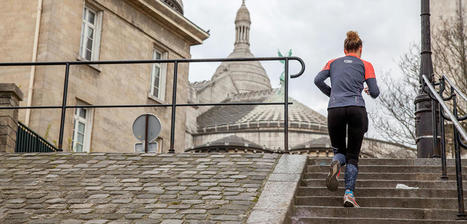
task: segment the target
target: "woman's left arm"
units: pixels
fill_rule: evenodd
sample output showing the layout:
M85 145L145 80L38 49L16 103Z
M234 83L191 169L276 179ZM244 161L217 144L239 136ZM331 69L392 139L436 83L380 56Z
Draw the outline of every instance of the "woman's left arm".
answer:
M374 69L371 63L370 63L366 61L362 61L364 62L365 72L365 82L367 83L369 95L373 98L377 98L379 96L380 92L379 88L378 87L375 75Z
M377 83L376 78L369 78L371 79L367 79L366 82L368 86L369 95L373 98L377 98L378 97L380 93Z

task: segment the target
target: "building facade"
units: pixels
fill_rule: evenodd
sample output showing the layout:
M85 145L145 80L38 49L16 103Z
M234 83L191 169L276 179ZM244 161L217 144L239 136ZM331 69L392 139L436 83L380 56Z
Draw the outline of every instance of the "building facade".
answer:
M279 105L253 106L194 107L187 109L187 131L186 138L187 152L257 152L271 153L284 151L284 107ZM217 69L210 80L192 83L190 87L189 103L215 103L222 102L227 103L250 102L284 102L284 88L273 89L264 67L258 62L224 62ZM288 99L294 104L289 107L289 149L294 153L304 153L314 156L332 156L333 152L327 130L327 118L292 98ZM250 49L250 39L251 23L250 14L244 0L235 18L235 40L233 52L227 57L232 58L250 58L255 56ZM409 158L415 156L415 150L405 146L372 139L365 138L362 148L362 157L383 158Z
M0 27L0 52L2 62L57 61L86 61L160 59L171 59L190 58L190 46L201 44L210 35L183 16L183 4L180 0L4 0L0 4L0 14L4 18ZM71 66L67 101L69 105L161 104L171 104L173 64L140 64L138 65L87 65ZM157 140L159 152L167 152L169 144L171 108L133 108L131 109L68 109L66 113L63 148L65 151L86 152L134 152L136 140L132 133L132 122L143 113L154 113L162 122L162 132ZM35 67L0 67L0 83L16 83L24 94L23 106L36 106L61 105L65 70L64 66L39 66ZM20 110L19 120L51 142L56 144L58 140L61 110ZM178 71L178 103L186 103L189 95L188 64L180 64ZM182 107L177 110L176 134L181 137L185 133L186 113ZM185 148L184 140L175 141L175 150L182 153Z
M456 16L458 16L457 12L460 11L464 16L464 21L467 22L465 15L467 12L467 2L464 1L466 0L447 0L441 1L431 0L430 3L431 23L433 28L440 25L443 20L450 19L455 19Z
M467 1L463 0L454 0L434 1L430 1L431 23L431 32L434 68L435 76L439 78L441 75L445 75L457 84L457 86L467 94L467 67L463 66L467 61L467 47L466 43L467 39ZM454 158L454 145L452 127L451 124L446 131L446 149L448 156ZM458 100L458 109L461 116L467 112L464 108L467 108L467 103L463 100ZM467 153L463 153L462 158L467 157ZM463 126L467 128L465 121Z

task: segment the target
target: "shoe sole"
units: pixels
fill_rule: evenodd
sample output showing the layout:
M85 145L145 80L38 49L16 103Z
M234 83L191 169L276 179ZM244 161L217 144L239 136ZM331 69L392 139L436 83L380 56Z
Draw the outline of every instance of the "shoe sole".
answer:
M358 208L360 207L359 205L354 203L350 200L344 200L344 207L354 207Z
M338 183L337 176L339 172L340 168L339 162L337 161L335 161L331 163L330 171L326 180L326 185L329 191L337 191L338 187Z
M354 204L349 201L345 201L344 203L344 207L355 207Z

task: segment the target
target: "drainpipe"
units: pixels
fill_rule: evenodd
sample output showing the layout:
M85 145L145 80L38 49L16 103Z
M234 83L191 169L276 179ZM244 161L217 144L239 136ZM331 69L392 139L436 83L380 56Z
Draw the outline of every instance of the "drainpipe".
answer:
M36 22L36 28L34 32L34 45L32 49L32 57L31 61L36 63L37 59L37 51L39 43L39 34L41 26L42 6L42 0L37 0L37 10L36 15L37 13ZM36 66L31 66L31 70L29 74L29 79L28 94L27 99L28 97L27 105L28 107L32 106L32 93L34 89L34 80L36 72ZM25 122L26 126L29 126L29 122L31 117L31 109L27 109L26 111L26 115Z
M36 21L35 30L34 41L32 58L31 62L36 62L37 58L38 44L40 28L40 24L42 11L42 6L43 0L38 0ZM32 106L33 86L34 86L35 74L35 66L31 66L30 74L30 78L29 82L27 100L27 105L28 107ZM30 120L30 116L31 110L27 108L26 113L25 122L26 126L29 126Z

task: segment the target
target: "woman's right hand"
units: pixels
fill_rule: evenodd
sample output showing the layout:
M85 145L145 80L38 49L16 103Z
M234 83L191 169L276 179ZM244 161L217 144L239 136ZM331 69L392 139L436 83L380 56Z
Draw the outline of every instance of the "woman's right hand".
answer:
M365 86L364 91L367 95L370 95L369 90L369 89L370 88L366 87Z

